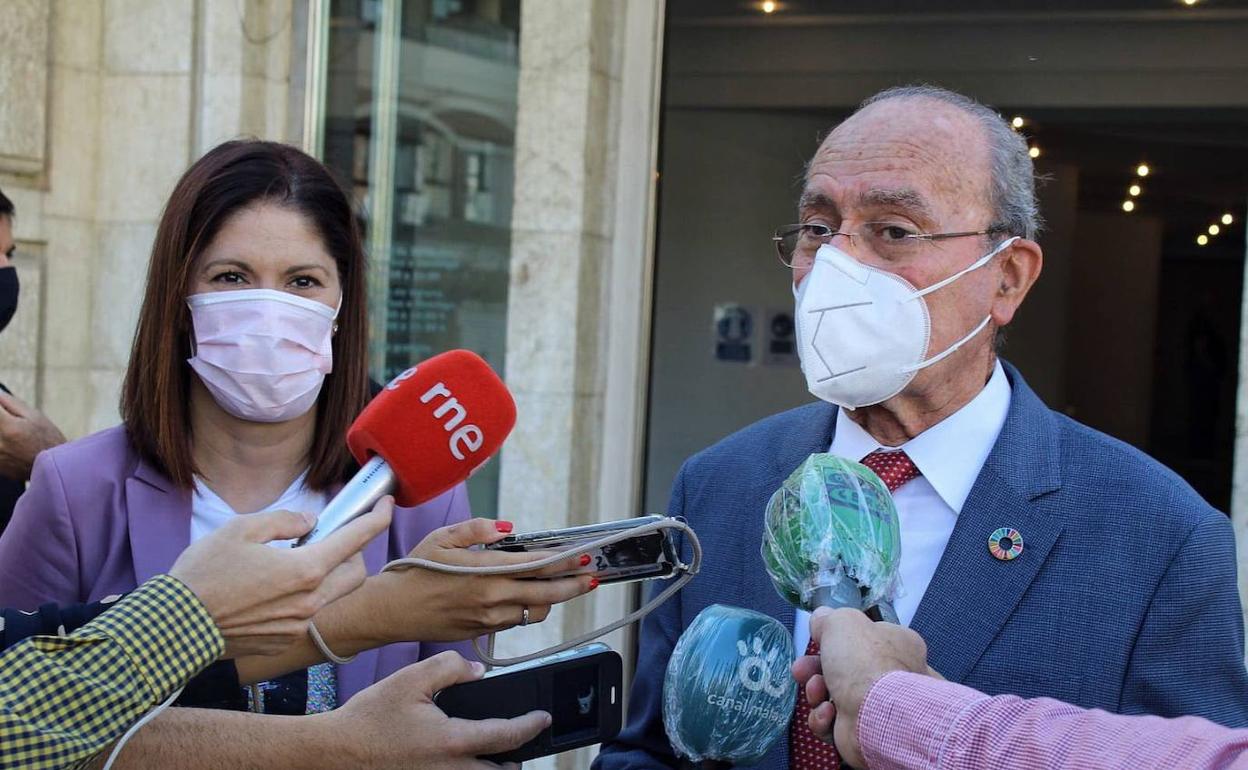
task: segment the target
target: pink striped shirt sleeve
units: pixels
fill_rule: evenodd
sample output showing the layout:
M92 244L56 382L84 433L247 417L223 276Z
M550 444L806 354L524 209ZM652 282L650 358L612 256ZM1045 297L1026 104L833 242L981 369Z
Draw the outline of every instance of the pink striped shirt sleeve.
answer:
M1098 710L1086 710L1050 699L1023 699L1013 696L991 697L964 686L902 671L883 676L870 690L860 713L858 736L860 748L870 770L978 770L997 767L1056 768L1091 770L1166 768L1205 770L1232 768L1248 769L1248 730L1233 730L1196 717L1165 719L1153 716L1122 716Z

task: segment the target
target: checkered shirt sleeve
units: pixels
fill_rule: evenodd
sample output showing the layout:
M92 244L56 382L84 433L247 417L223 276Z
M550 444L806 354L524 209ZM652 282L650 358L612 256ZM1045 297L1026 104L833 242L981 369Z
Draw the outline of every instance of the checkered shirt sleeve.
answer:
M224 651L224 640L198 598L181 582L165 574L152 578L93 621L64 637L30 637L0 654L0 768L69 768L82 766L200 670L214 661Z
M1008 695L991 697L964 686L910 673L896 672L882 677L870 690L859 715L858 738L861 751L871 770L972 770L1001 767L1072 768L1106 770L1142 770L1146 768L1181 768L1185 770L1248 769L1248 729L1230 729L1197 717L1165 719L1156 716L1111 714L1100 710L1086 710L1048 698L1026 699Z

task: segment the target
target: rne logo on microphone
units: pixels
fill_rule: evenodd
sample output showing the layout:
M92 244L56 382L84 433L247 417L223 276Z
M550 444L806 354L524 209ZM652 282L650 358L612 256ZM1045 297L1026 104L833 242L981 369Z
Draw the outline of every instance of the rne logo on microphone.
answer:
M433 417L439 420L450 415L443 425L444 430L450 434L449 445L452 456L461 461L465 459L465 449L472 454L481 449L484 439L482 430L474 424L461 425L468 417L467 410L454 396L444 383L438 382L419 398L422 404L429 404L436 398L442 397L444 399L433 412ZM389 387L397 387L401 380L412 375L405 373L397 378ZM414 375L415 368L408 370Z

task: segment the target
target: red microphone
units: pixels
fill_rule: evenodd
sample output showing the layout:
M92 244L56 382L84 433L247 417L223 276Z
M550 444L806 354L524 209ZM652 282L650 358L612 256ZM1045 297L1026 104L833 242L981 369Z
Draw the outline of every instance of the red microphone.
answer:
M394 494L399 506L414 507L461 483L498 451L516 421L515 403L503 382L481 357L467 350L453 350L436 356L398 375L360 414L349 429L346 442L361 468L322 511L313 530L298 541L297 546L319 541L338 528L371 509L385 494Z

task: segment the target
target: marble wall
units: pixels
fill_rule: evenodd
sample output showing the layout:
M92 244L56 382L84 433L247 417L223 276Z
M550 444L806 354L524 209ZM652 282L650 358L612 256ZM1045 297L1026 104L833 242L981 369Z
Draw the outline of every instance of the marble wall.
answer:
M650 254L662 3L621 3L610 0L527 0L522 7L515 183L506 367L508 382L518 406L518 425L503 450L499 513L526 531L638 516L642 374L648 353L641 340L648 339ZM558 607L544 624L503 634L497 643L501 654L518 654L569 639L626 614L634 597L629 586L604 586L589 597ZM538 768L587 768L594 753L587 749L529 763ZM629 657L629 633L623 630L604 639Z
M27 173L38 172L45 156L48 70L46 55L50 10L45 0L9 0L3 8L4 18L0 30L0 82L3 86L4 108L0 110L0 171Z
M292 58L302 67L302 43L291 41L307 4L294 0L249 0L217 3L193 0L13 0L0 27L0 90L6 103L0 113L0 188L16 202L22 303L18 318L0 338L0 376L19 396L40 406L72 438L116 424L118 395L144 285L150 247L163 203L178 177L196 157L222 140L242 135L297 141L302 127L289 117L302 113L302 91L292 87Z

